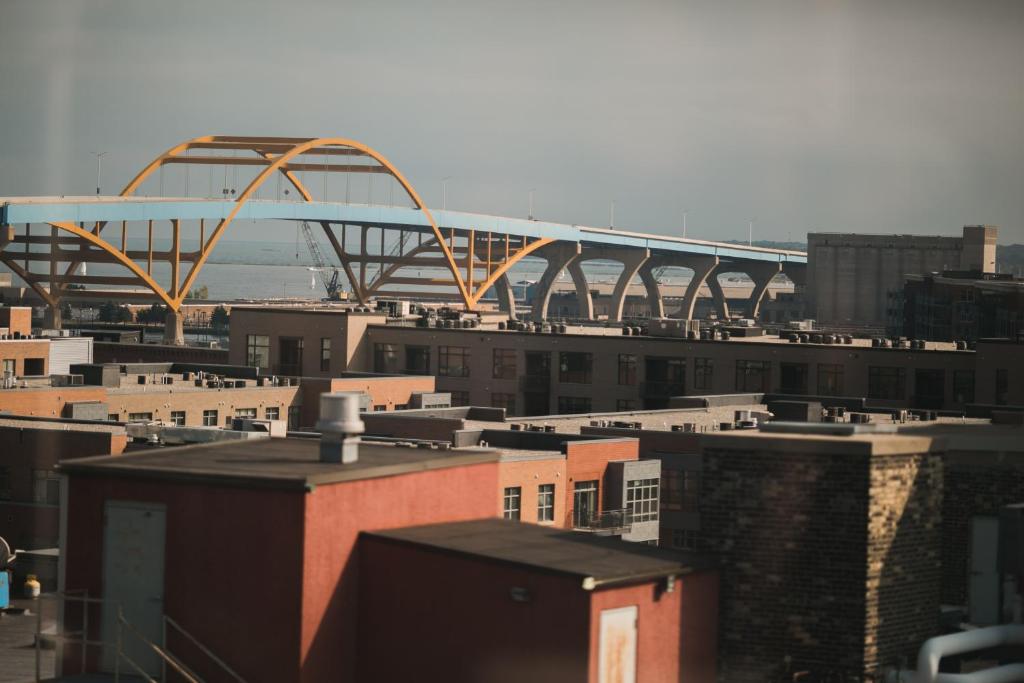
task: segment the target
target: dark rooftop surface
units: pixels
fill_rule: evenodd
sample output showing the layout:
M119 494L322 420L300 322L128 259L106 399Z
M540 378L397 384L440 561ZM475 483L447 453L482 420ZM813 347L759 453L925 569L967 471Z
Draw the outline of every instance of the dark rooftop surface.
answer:
M693 553L677 553L614 538L495 518L473 521L436 524L376 532L364 532L366 535L464 555L477 557L579 577L585 589L684 574L716 566L710 557Z
M397 475L420 471L498 461L499 453L490 449L472 448L447 451L368 443L361 443L358 462L349 464L319 463L319 441L315 439L287 438L283 439L258 439L155 449L133 454L93 457L64 461L59 466L64 473L139 478L213 482L256 487L295 488Z

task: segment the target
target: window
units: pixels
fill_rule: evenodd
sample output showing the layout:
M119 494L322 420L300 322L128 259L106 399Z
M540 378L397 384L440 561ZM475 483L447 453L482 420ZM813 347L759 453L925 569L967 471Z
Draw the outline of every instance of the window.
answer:
M128 418L129 422L150 421L153 419L153 414L150 412L139 412L135 413L129 413Z
M666 398L672 396L684 395L686 391L685 381L686 365L686 360L682 358L670 358L647 356L645 360L645 380L643 393L646 398Z
M975 400L975 375L974 371L954 371L953 378L953 394L954 402L964 404L973 403Z
M896 367L890 367L870 366L868 376L868 397L875 399L902 400L906 398L906 376L904 368Z
M696 550L697 544L697 531L689 529L671 529L671 540L670 544L673 549L692 551Z
M24 366L24 376L40 376L45 374L45 359L41 358L25 358L23 362Z
M469 391L457 390L449 392L451 397L451 406L454 407L470 405Z
M658 497L659 482L657 478L627 481L626 491L627 497L627 510L632 513L633 522L653 521L658 519L659 495Z
M635 404L634 400L630 399L616 399L616 412L622 412L631 411L635 409Z
M203 410L203 426L218 426L218 422L219 418L217 410Z
M107 419L107 421L114 422L118 422L119 420L119 414L115 413L111 414L108 414Z
M702 390L711 390L713 387L713 372L714 364L713 359L707 358L696 358L694 361L695 365L694 376L694 388Z
M234 415L235 418L252 419L257 419L257 408L236 408Z
M396 373L400 371L398 360L398 344L378 343L374 345L374 372L381 373Z
M246 365L265 369L269 369L270 363L270 349L269 336L265 335L253 335L251 334L246 336Z
M808 366L804 363L786 363L784 362L780 364L780 393L786 394L807 395L807 382Z
M515 414L516 395L513 393L507 393L493 392L492 395L491 406L497 408L504 408L507 415L511 415Z
M521 487L508 487L504 489L503 504L503 515L505 519L516 520L520 520L521 506Z
M570 383L587 384L591 383L592 354L585 352L559 352L559 381L565 383Z
M662 490L661 505L662 509L671 511L696 512L698 503L699 473L692 470L682 470L662 469Z
M373 412L386 412L387 408L387 404L375 404L372 408Z
M330 371L331 349L331 339L329 338L321 338L320 343L320 371Z
M575 482L574 489L573 524L574 528L584 528L589 527L598 512L597 502L598 486L598 480Z
M276 406L269 406L265 408L265 419L270 420L276 420L280 419L280 408Z
M0 500L8 500L12 499L12 485L11 468L8 466L0 466Z
M635 385L637 372L637 356L633 354L618 354L618 385Z
M170 415L170 419L171 423L177 426L184 426L186 422L186 411L171 411Z
M493 349L493 366L492 377L495 379L515 379L517 375L516 351L512 349Z
M304 339L300 337L280 337L279 342L280 346L279 351L279 373L286 375L302 376L303 368Z
M33 502L42 504L55 505L60 505L60 479L53 470L32 470L33 482Z
M843 395L843 385L844 367L839 364L818 364L817 369L817 394L821 396L839 396Z
M2 373L0 375L1 376L9 374L13 377L16 373L16 363L15 359L3 359Z
M589 413L591 410L591 402L590 398L584 397L558 396L558 414L574 414Z
M770 372L771 362L765 361L736 360L736 392L754 392L767 393L769 389Z
M301 418L301 408L298 406L289 406L288 411L288 429L295 430L299 429Z
M406 374L427 375L431 374L430 369L430 347L426 346L406 346Z
M463 377L468 377L470 374L469 361L469 349L466 347L444 346L440 346L438 350L439 355L438 368L438 376Z
M554 521L554 508L555 484L543 484L538 486L538 498L537 521L539 522Z
M997 369L995 381L995 403L998 405L1007 405L1008 401L1008 394L1009 386L1007 369Z

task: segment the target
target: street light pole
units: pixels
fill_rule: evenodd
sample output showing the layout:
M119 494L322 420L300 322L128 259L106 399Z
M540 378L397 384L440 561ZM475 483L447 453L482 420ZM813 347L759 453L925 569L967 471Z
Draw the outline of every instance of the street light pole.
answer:
M96 167L96 194L98 197L101 193L101 165L102 157L108 153L106 152L92 152L96 157L97 166Z
M756 216L749 220L748 225L748 246L752 246L752 238L753 226L755 219L756 221Z
M533 221L534 195L534 189L529 190L529 204L528 219Z

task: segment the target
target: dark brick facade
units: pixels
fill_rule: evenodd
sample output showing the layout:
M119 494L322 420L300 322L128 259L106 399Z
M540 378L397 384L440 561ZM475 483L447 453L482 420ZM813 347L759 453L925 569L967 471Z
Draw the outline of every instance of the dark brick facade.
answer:
M942 600L944 604L967 605L970 555L970 518L977 516L998 516L1001 508L1006 505L1024 502L1024 453L951 451L946 458L945 471L942 540L942 563L943 569Z
M720 659L719 675L724 682L765 681L788 664L795 671L840 669L851 675L867 674L900 655L913 656L922 641L937 632L940 576L938 549L940 529L942 463L940 456L927 454L932 440L906 437L805 437L756 434L705 437L701 500L702 548L722 557Z

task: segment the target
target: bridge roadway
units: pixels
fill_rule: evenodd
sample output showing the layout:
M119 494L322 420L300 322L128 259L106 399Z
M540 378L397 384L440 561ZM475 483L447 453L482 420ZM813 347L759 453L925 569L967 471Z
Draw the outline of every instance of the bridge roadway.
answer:
M725 273L745 273L755 282L747 314L756 315L769 282L782 272L798 285L805 283L805 253L552 222L429 209L398 170L379 153L355 141L338 138L261 138L209 136L180 143L155 159L116 197L23 197L0 199L0 260L25 281L48 303L53 325L58 327L60 297L139 298L139 284L167 305L176 327L181 327L177 311L220 237L230 228L236 240L250 221L306 221L322 228L344 270L354 297L362 303L375 296L421 296L429 289L431 298L449 299L472 310L489 291L496 293L500 308L514 317L515 305L507 273L514 264L526 257L545 259L547 265L539 282L530 317L545 319L551 291L561 271L569 270L585 317L593 317L593 303L581 264L588 260L615 261L624 266L613 291L609 319L620 320L629 283L638 276L643 282L653 318L666 315L657 277L667 268L686 268L694 272L677 317L691 318L699 289L707 284L721 317L729 314L718 276ZM215 164L226 168L260 166L254 178L231 199L137 196L143 181L168 164ZM303 182L311 171L322 171L325 197L329 172L387 174L402 187L411 206L318 201ZM297 191L292 199L260 199L260 190L275 175L279 184L286 182ZM80 273L80 265L93 262L119 264L128 271L127 277ZM170 267L170 284L157 283L152 263L165 261ZM196 251L182 251L182 237L198 236ZM343 156L360 162L342 165L326 161L330 156ZM148 237L147 249L128 248L142 236ZM153 238L170 237L171 248L157 245ZM305 156L323 160L322 165L303 162ZM212 155L195 157L193 150Z

